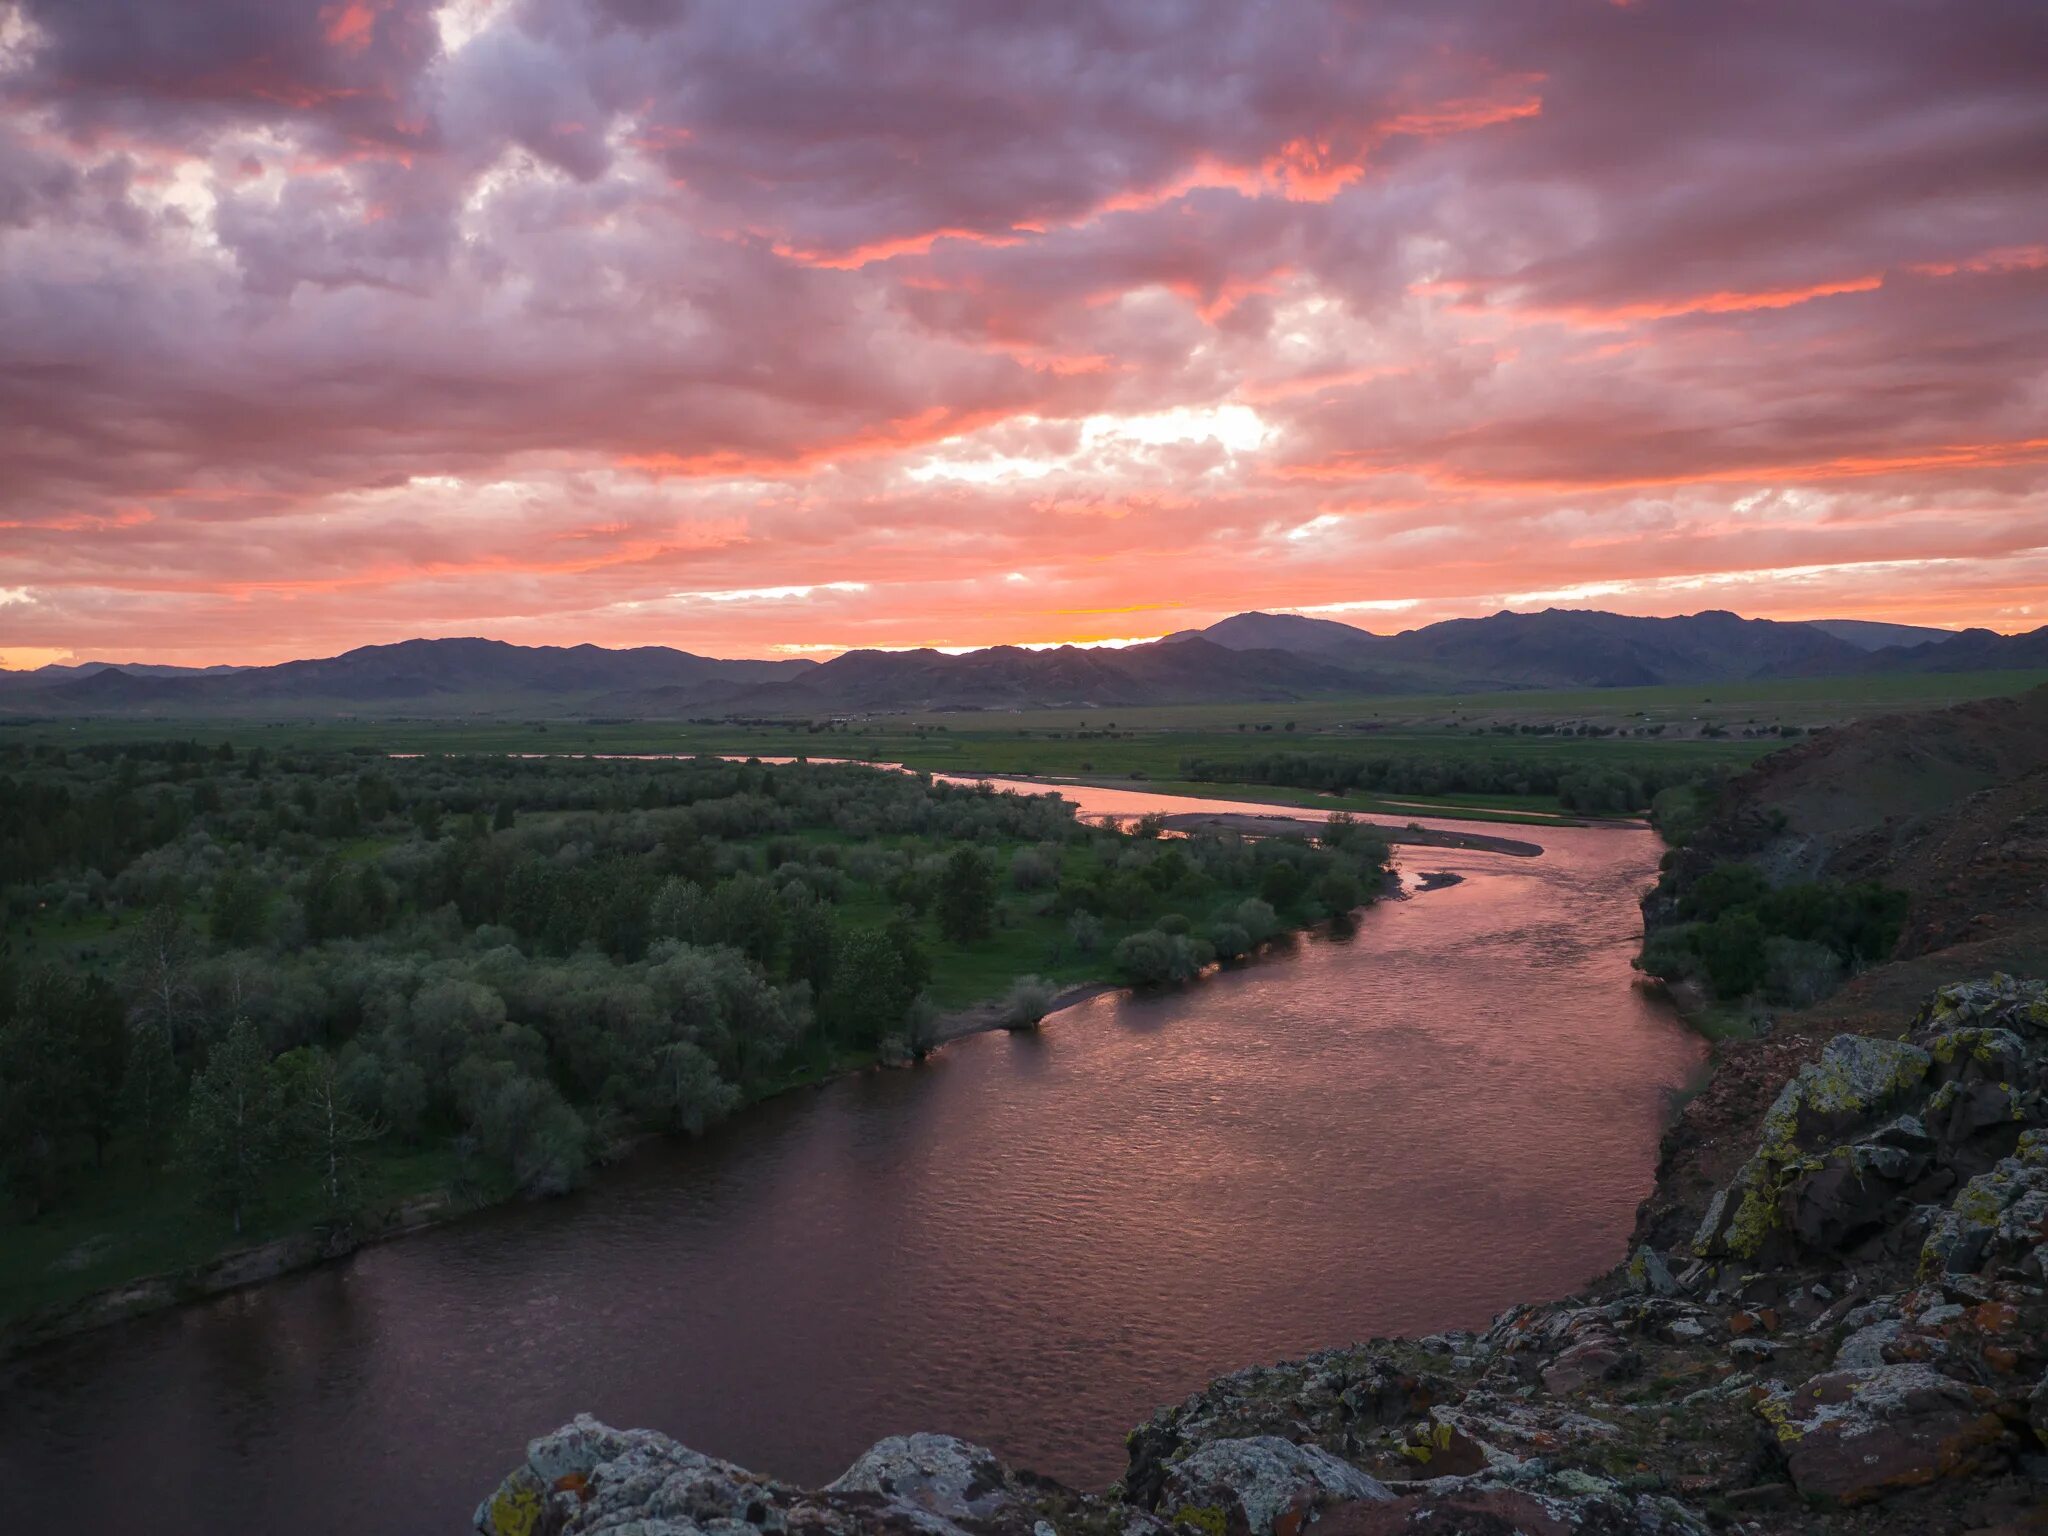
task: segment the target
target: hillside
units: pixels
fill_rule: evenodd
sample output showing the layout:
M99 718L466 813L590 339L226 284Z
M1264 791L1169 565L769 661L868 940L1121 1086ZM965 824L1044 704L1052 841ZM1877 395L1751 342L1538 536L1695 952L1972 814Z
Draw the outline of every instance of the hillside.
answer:
M1660 619L1554 608L1440 623L1385 636L1302 614L1243 613L1198 631L1122 648L996 646L958 655L936 650L848 652L832 660L718 660L670 648L532 647L479 638L419 639L271 666L200 670L92 665L0 676L0 713L19 717L364 715L413 716L809 717L931 710L989 710L1271 701L1340 696L1696 685L1723 682L2048 668L2048 627L2012 637L1978 629L1915 644L1870 646L1899 626L1842 639L1821 625L1748 619L1723 611Z
M1923 626L1843 619L1807 621L1809 627L1869 650L1937 643L1953 638L1956 632Z

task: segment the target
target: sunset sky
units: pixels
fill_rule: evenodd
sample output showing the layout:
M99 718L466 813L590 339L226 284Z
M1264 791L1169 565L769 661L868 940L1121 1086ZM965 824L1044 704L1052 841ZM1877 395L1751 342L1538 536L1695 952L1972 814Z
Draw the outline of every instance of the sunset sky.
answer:
M1213 3L1137 0L1003 5L885 0L0 0L0 654L14 667L67 658L266 662L420 635L679 646L724 656L1153 636L1252 607L1299 609L1386 630L1509 606L1868 618L2026 630L2048 621L2048 5L2010 4Z

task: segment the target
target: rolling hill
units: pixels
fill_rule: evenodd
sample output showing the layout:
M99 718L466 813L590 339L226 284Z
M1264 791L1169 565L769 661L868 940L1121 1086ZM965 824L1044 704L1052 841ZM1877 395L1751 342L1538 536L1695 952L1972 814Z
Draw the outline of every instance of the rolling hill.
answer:
M1207 627L1120 649L991 647L958 655L934 650L848 652L827 662L714 659L666 647L522 646L482 638L419 639L271 666L202 670L91 664L4 676L0 714L19 717L352 716L815 717L920 710L984 710L1283 700L1320 696L1677 685L1765 679L2048 668L2048 628L2010 637L1985 630L1923 632L1909 626L1867 626L1836 634L1845 622L1785 623L1714 611L1663 619L1554 608L1438 623L1387 636L1304 615L1244 613ZM1898 632L1941 637L1874 646Z

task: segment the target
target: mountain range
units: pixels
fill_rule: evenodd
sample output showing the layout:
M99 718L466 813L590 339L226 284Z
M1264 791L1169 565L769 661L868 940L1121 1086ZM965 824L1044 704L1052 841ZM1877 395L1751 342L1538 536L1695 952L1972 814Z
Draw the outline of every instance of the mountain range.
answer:
M634 718L817 717L919 710L1077 707L1295 699L1315 696L1683 685L1750 679L2048 668L2048 627L2011 637L1980 629L1955 632L1850 620L1794 622L1748 619L1720 610L1663 619L1554 608L1445 621L1387 636L1321 617L1253 612L1123 649L993 647L969 652L856 650L828 660L718 660L667 647L525 646L478 638L419 639L271 666L196 669L89 662L0 675L0 717L550 716Z

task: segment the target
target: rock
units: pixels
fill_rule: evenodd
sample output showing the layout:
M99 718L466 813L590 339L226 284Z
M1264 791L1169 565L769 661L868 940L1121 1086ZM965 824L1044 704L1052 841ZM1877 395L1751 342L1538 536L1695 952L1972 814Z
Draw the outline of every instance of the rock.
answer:
M1882 1352L1885 1346L1898 1338L1902 1326L1900 1320L1896 1317L1870 1323L1846 1337L1835 1354L1834 1364L1837 1369L1873 1368L1887 1363Z
M992 1451L946 1434L920 1433L886 1438L869 1449L823 1490L827 1493L870 1492L950 1520L987 1518L1011 1502L1002 1465Z
M1319 1447L1298 1445L1274 1436L1209 1441L1169 1470L1158 1509L1165 1520L1213 1536L1297 1536L1311 1517L1326 1506L1347 1501L1386 1502L1395 1496L1385 1485Z
M1970 1180L1932 1224L1920 1253L1921 1273L1926 1276L2008 1270L2037 1279L2042 1278L2041 1251L2048 1242L2048 1136L2031 1129L2020 1137L2016 1153Z
M1695 1236L1695 1248L1703 1254L1725 1252L1744 1258L1758 1259L1780 1233L1799 1240L1802 1222L1811 1241L1829 1246L1882 1225L1888 1205L1913 1175L1900 1156L1912 1157L1895 1124L1883 1127L1862 1150L1841 1146L1842 1132L1876 1121L1923 1082L1933 1061L1930 1053L1907 1042L1841 1034L1786 1083L1762 1119L1758 1148ZM1837 1150L1817 1160L1810 1155L1816 1144L1835 1145Z
M1627 1268L1627 1277L1632 1288L1653 1295L1669 1297L1679 1294L1680 1288L1665 1261L1650 1246L1644 1245L1637 1249Z
M1610 1335L1590 1337L1566 1349L1542 1372L1543 1383L1552 1394L1565 1395L1596 1381L1624 1381L1641 1373L1642 1357L1622 1343L1619 1338Z
M1434 1490L1391 1504L1356 1504L1333 1507L1313 1528L1314 1536L1465 1536L1707 1536L1708 1523L1673 1500L1619 1492L1573 1493L1561 1489L1489 1486Z
M1951 1378L1926 1365L1914 1363L1830 1371L1791 1390L1779 1388L1760 1399L1756 1410L1771 1427L1799 1493L1855 1504L1997 1464L2004 1459L2005 1430L1992 1392Z
M796 1501L795 1492L649 1431L619 1431L581 1414L570 1425L530 1442L527 1464L513 1472L475 1512L474 1527L485 1536L555 1536L556 1532L599 1533L638 1521L645 1536L660 1536L709 1519L737 1517L753 1506L787 1508Z

